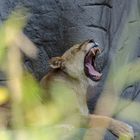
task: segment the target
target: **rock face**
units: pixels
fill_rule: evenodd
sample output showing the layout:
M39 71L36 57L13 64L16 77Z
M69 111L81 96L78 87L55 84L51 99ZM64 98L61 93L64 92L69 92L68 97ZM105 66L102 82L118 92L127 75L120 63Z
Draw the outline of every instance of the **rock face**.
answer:
M88 39L94 38L100 45L103 50L103 55L99 59L101 67L105 66L103 72L106 76L109 69L110 62L113 58L116 53L123 51L125 44L129 43L129 38L131 41L132 32L127 28L129 27L135 26L139 20L140 8L140 0L134 0L133 1L127 0L35 0L0 0L0 24L4 21L15 7L21 7L23 6L28 8L31 14L27 25L25 29L25 34L38 46L39 50L38 58L35 60L31 60L28 58L25 59L25 64L39 80L47 72L49 68L48 63L49 58L60 55L72 45L78 42ZM122 97L128 98L131 100L140 101L140 88L139 83L135 83L137 84L131 85L122 92ZM98 97L103 87L105 77L104 75L103 79L95 89L94 88L95 93L90 93L92 86L89 92L89 109L92 111ZM139 32L133 45L137 46L134 54L131 59L125 61L131 61L139 57L140 57L139 40L140 32ZM132 123L131 124L134 128L135 132L140 132L140 127L139 123ZM115 139L112 134L108 134L106 139ZM1 75L0 79L4 80Z

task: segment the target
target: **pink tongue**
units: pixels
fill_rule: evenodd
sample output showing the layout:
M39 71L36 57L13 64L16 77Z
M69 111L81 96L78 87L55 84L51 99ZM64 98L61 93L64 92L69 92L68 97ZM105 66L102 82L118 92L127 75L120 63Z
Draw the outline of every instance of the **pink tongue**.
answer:
M91 75L101 77L102 74L96 71L93 66L89 63L87 63L86 66L87 67L89 72Z

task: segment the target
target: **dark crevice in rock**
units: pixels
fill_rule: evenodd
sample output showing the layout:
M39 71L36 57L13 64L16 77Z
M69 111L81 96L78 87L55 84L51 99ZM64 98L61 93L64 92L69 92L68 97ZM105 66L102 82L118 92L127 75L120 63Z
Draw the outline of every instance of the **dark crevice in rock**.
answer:
M52 13L58 13L53 10L40 11L39 10L37 11L38 10L34 11L33 10L30 12L34 14L32 15L40 15L38 16L42 15L46 15L47 12L47 14Z
M114 7L107 3L87 3L84 5L82 6L105 6L109 8L113 8Z
M6 79L0 79L0 82L5 82L9 80Z
M137 20L133 20L131 21L127 22L129 23L134 23L139 21Z
M85 25L88 27L97 28L105 32L107 32L107 29L103 27L98 25L91 24L89 25Z
M122 91L121 98L126 100L127 102L120 103L122 102L120 102L119 106L118 104L118 109L117 109L115 114L117 114L122 111L132 103L132 101L134 101L135 99L135 102L140 93L140 89L137 87L139 87L139 83L135 83L135 85L131 85L127 87ZM130 94L133 93L135 94Z

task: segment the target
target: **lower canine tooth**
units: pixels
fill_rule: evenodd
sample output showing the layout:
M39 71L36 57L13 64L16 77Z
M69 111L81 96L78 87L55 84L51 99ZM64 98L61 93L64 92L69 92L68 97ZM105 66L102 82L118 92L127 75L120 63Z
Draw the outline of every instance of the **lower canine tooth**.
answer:
M101 51L98 47L98 52L101 53Z

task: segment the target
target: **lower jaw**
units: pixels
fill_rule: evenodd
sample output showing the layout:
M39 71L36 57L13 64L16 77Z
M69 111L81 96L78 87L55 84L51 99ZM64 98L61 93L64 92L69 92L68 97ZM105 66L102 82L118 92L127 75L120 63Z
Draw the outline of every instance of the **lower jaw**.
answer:
M97 78L89 76L88 77L88 78L95 82L99 82L97 81L101 80L101 78Z
M87 78L93 81L97 82L102 79L101 78L102 74L101 76L97 76L91 75L87 72L86 71L87 71L85 67L85 73L85 74Z

